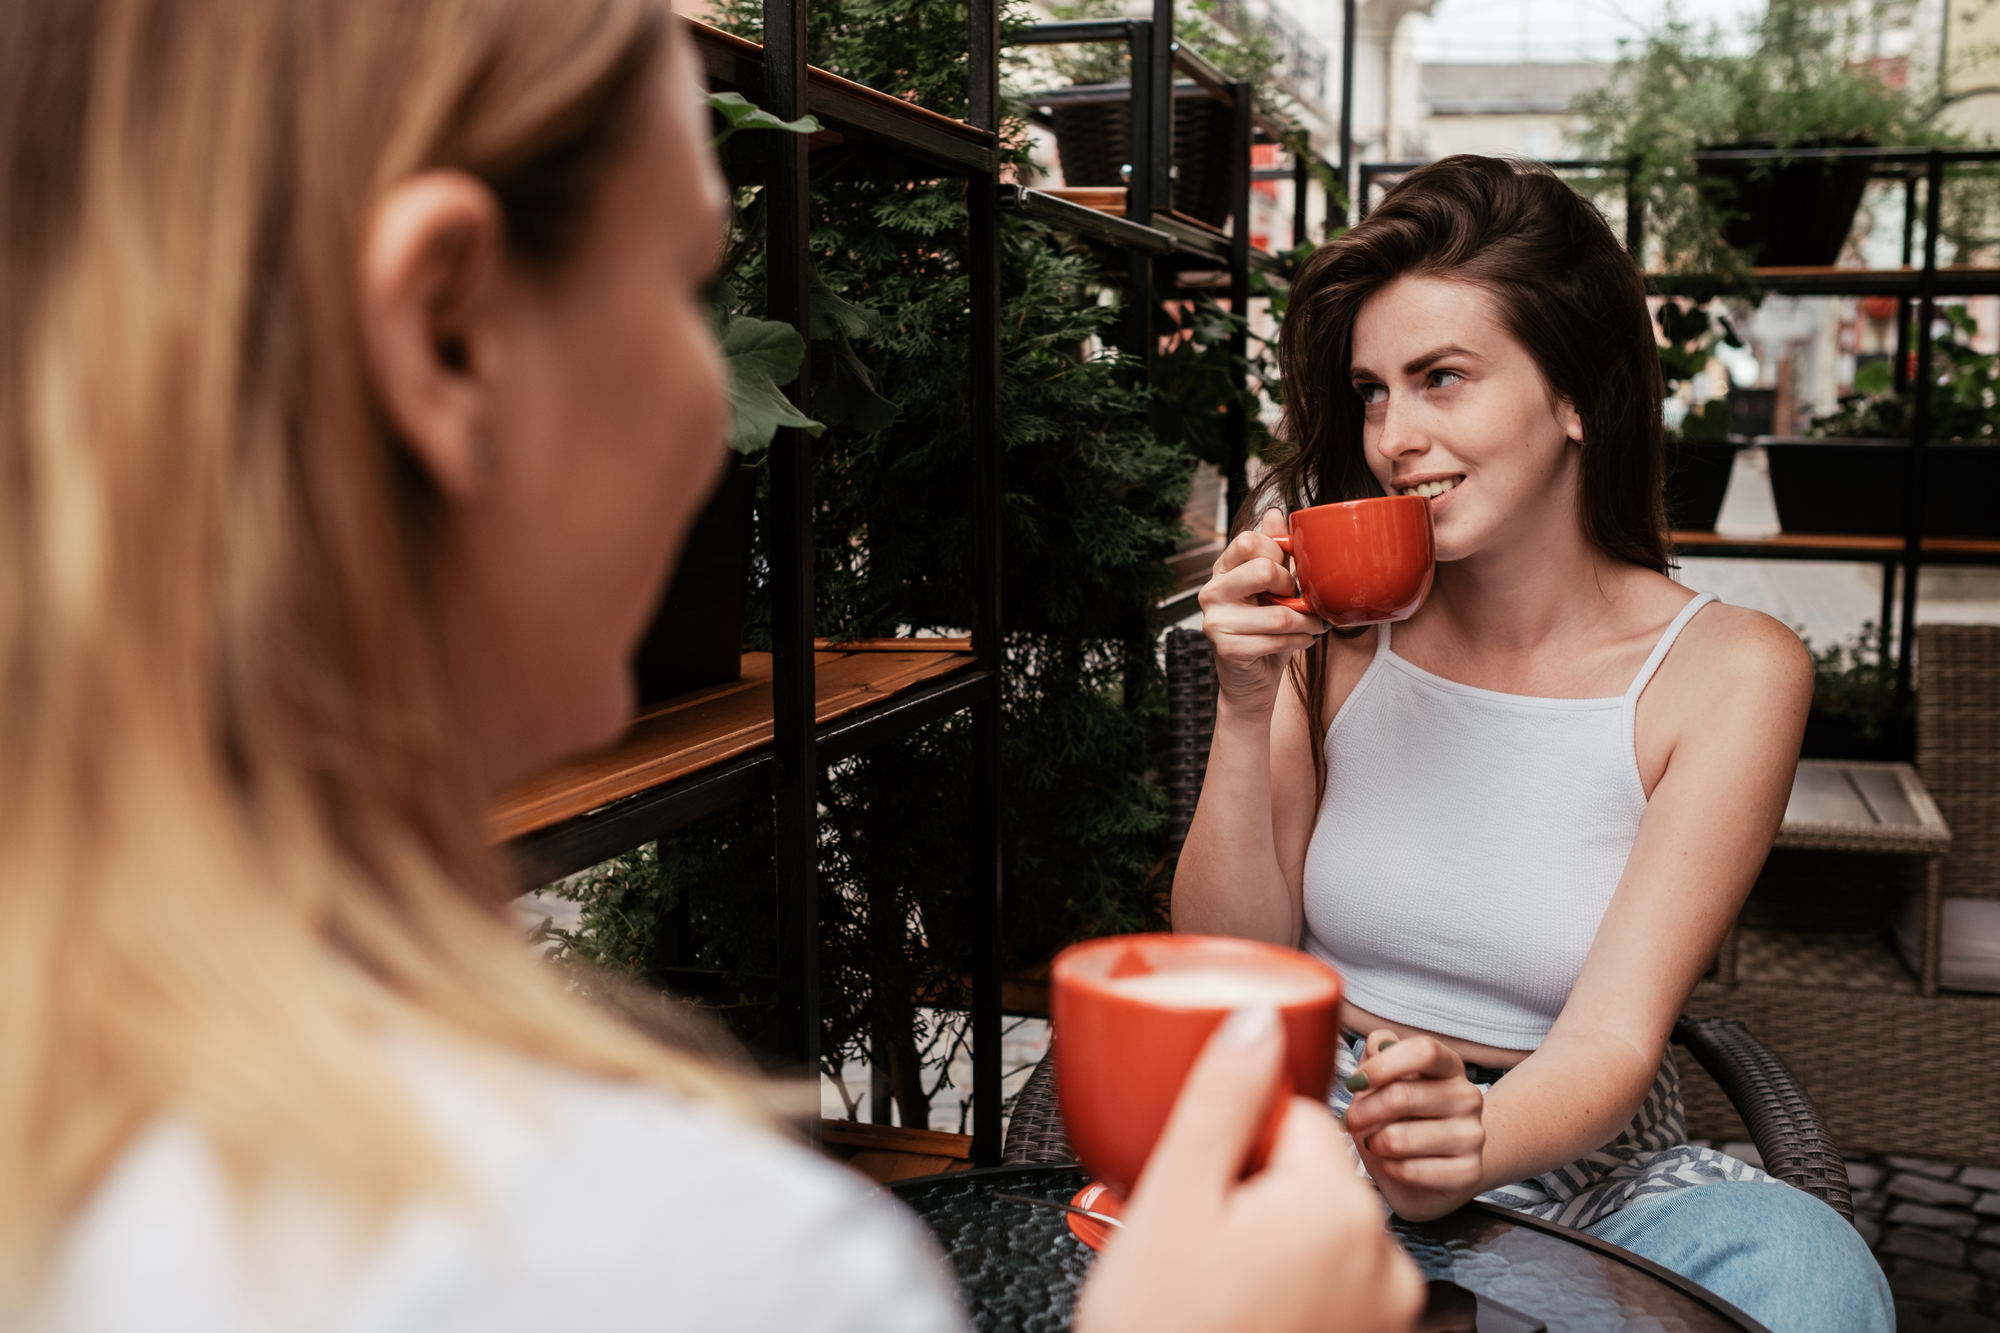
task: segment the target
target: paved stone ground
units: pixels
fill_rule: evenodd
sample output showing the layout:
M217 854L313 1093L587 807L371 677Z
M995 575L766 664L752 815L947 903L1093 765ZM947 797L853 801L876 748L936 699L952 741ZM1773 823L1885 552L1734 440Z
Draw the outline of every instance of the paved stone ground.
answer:
M1847 1162L1859 1227L1882 1263L1896 1297L1899 1330L1938 1330L1942 1333L2000 1333L2000 1170L1897 1156L1856 1155Z
M1910 1157L1857 1154L1846 1159L1859 1230L1883 1266L1895 1298L1899 1333L2000 1333L2000 1171ZM1747 1143L1725 1143L1724 1152L1761 1166L1755 1147Z

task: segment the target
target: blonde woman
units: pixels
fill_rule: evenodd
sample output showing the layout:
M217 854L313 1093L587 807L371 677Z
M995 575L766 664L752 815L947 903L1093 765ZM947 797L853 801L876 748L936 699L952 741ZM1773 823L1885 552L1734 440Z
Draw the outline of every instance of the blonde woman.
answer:
M520 947L501 909L510 889L479 828L486 796L520 774L616 735L629 708L624 660L720 459L723 398L702 304L722 202L689 72L664 8L647 0L15 0L0 17L0 1003L0 1329L935 1329L960 1325L948 1277L914 1224L851 1177L772 1134L757 1087L701 1058L658 1047L578 1001ZM1418 1284L1343 1170L1341 1141L1322 1112L1295 1105L1275 1168L1240 1186L1234 1171L1261 1111L1234 1090L1264 1083L1278 1058L1271 1014L1245 1011L1212 1047L1119 1241L1084 1295L1086 1327L1222 1328L1249 1307L1273 1330L1306 1327L1336 1304L1355 1330L1406 1324Z

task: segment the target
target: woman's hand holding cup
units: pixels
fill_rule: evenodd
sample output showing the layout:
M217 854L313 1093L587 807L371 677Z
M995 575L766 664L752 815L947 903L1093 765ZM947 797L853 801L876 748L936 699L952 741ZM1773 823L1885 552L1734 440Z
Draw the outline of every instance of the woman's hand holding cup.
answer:
M1441 1042L1421 1036L1398 1040L1394 1032L1383 1028L1369 1034L1364 1045L1369 1053L1347 1082L1354 1095L1344 1121L1370 1175L1399 1217L1424 1222L1453 1211L1478 1193L1483 1171L1483 1093L1467 1079L1463 1059Z
M1264 1170L1242 1180L1241 1167L1268 1116L1267 1098L1285 1051L1277 1011L1263 1006L1239 1009L1215 1032L1190 1073L1168 1123L1124 1211L1125 1228L1114 1236L1083 1289L1074 1327L1084 1333L1301 1333L1335 1326L1350 1333L1381 1333L1409 1329L1423 1305L1425 1288L1418 1271L1384 1228L1379 1206L1353 1169L1344 1141L1324 1106L1302 1097L1291 1097Z
M1255 530L1238 535L1224 551L1200 600L1217 672L1221 704L1246 716L1268 716L1290 657L1330 627L1350 628L1401 621L1416 613L1428 592L1435 572L1435 542L1428 501L1417 496L1388 496L1313 506L1287 515L1266 510ZM1289 572L1283 563L1288 554L1294 563Z
M1321 617L1262 602L1264 595L1295 597L1300 589L1288 567L1286 553L1273 538L1288 536L1290 526L1283 512L1273 508L1262 515L1257 529L1238 534L1216 560L1210 581L1200 594L1204 632L1210 640L1221 700L1240 714L1269 715L1292 654L1309 646L1329 626Z

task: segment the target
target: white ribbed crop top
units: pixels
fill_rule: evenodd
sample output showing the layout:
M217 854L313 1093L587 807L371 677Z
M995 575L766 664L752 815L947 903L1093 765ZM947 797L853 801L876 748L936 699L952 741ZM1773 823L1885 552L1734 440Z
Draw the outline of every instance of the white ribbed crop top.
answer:
M1380 625L1375 657L1332 722L1325 742L1329 776L1303 871L1304 947L1342 972L1348 1001L1386 1019L1506 1049L1538 1048L1568 998L1624 869L1646 805L1634 744L1635 704L1683 627L1714 595L1692 599L1668 627L1622 697L1574 700L1511 695L1444 680L1393 654L1390 625Z

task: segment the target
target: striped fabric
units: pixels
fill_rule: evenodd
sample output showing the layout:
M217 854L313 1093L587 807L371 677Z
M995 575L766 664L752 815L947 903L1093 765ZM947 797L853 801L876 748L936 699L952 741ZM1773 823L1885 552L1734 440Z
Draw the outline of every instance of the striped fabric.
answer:
M1574 1228L1586 1228L1644 1196L1724 1181L1744 1181L1782 1185L1782 1181L1725 1153L1686 1143L1685 1116L1673 1052L1668 1050L1644 1103L1624 1131L1612 1142L1561 1168L1484 1193L1480 1199ZM1363 1058L1363 1038L1349 1034L1338 1050L1332 1107L1343 1116L1352 1098L1344 1083ZM1484 1093L1502 1072L1470 1065L1467 1074Z

